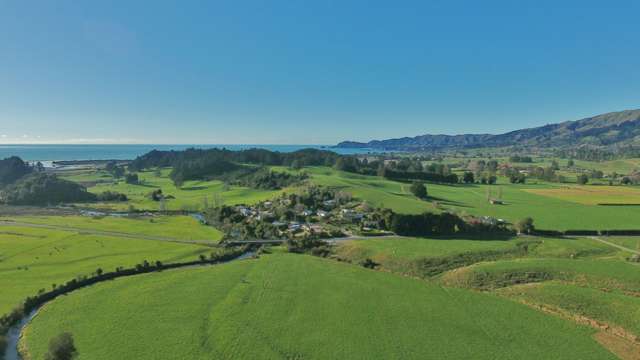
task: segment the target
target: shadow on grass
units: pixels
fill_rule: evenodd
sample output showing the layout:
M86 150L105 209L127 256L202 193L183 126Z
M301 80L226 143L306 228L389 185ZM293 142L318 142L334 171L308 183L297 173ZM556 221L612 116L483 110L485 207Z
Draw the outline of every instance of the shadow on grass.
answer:
M154 185L143 183L138 183L133 185L137 186L151 188L160 188L160 186Z
M506 241L513 240L518 238L515 234L506 232L508 233L479 234L467 234L461 233L453 235L447 236L436 236L424 237L411 236L417 239L432 240L439 240L443 241L452 240L462 240L485 241Z
M193 186L191 187L184 187L180 189L186 191L191 191L204 190L208 188L207 186Z
M427 200L432 201L436 201L444 205L448 205L453 206L467 208L472 208L474 207L458 201L452 200L450 200L434 196L427 196Z

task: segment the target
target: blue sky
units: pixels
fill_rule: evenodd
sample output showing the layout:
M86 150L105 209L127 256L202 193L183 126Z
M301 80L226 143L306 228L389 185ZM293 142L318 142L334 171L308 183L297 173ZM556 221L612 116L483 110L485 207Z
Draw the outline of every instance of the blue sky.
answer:
M638 1L259 1L0 1L0 142L33 142L331 144L345 139L365 140L435 133L494 133L640 107L640 34Z

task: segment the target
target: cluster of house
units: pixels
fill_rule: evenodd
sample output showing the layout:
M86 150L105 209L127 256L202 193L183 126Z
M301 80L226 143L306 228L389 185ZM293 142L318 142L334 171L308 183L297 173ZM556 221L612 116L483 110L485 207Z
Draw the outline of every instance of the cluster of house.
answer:
M318 234L327 231L326 225L330 224L344 223L355 224L359 223L365 219L364 213L351 208L344 208L339 206L336 200L324 200L319 209L304 208L299 205L292 208L294 212L296 220L287 221L283 221L276 216L274 207L279 206L288 208L292 205L288 199L279 199L277 204L271 201L266 201L253 206L240 205L236 206L236 211L249 220L268 222L281 231L293 233L304 232L310 232Z

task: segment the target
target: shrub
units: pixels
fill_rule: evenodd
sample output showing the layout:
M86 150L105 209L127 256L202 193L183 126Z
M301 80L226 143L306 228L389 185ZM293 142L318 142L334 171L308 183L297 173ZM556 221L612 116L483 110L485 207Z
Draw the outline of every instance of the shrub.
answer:
M117 202L123 202L128 200L127 196L124 194L116 192L110 191L106 191L97 195L97 200L100 201L108 202L112 201Z
M577 183L581 185L584 185L588 183L589 179L587 175L585 174L581 174L577 176Z
M366 259L360 262L360 265L366 268L370 269L374 269L380 265L369 258L366 258Z
M138 184L139 182L139 178L137 173L130 173L125 176L125 182L128 184Z
M515 225L516 229L519 233L523 233L530 234L534 229L534 220L530 217L528 217L521 220Z
M70 360L76 358L78 352L75 346L73 338L71 334L67 332L64 332L59 335L51 340L49 344L49 352L45 356L45 360Z

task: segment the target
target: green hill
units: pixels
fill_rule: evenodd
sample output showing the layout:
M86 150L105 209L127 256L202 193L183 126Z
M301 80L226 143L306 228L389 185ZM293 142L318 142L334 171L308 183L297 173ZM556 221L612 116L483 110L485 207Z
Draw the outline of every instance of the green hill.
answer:
M481 294L462 289L447 289L420 281L337 262L303 255L273 254L261 258L204 268L179 270L131 277L97 285L57 299L43 308L28 327L23 339L32 358L42 358L49 340L62 331L71 331L82 359L229 359L234 358L289 359L425 359L515 359L603 359L616 358L592 338L594 330L538 312L523 305L491 295Z

